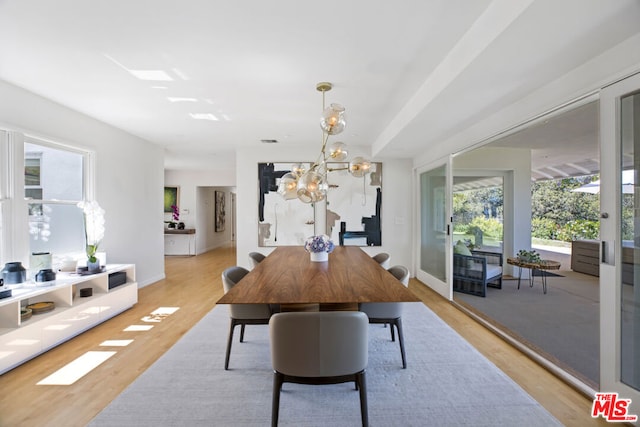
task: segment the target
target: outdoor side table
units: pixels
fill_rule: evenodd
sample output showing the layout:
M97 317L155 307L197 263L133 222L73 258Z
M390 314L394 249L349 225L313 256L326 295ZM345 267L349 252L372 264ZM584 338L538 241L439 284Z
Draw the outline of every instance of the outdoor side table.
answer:
M529 279L530 283L530 287L533 287L534 275L535 270L541 271L540 272L543 288L543 293L547 294L547 271L552 270L559 270L561 265L560 262L549 260L542 260L538 262L525 261L513 256L512 258L507 258L507 263L519 267L518 284L518 289L520 289L522 270L524 268L530 269L531 273Z

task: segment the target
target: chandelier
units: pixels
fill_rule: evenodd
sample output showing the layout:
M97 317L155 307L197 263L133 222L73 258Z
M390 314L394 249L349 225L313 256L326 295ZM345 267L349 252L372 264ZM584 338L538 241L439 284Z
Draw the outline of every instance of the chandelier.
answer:
M307 169L300 163L292 164L290 172L281 177L277 191L285 200L298 199L305 203L313 203L325 200L328 188L327 175L329 171L346 170L354 177L363 177L371 170L371 162L361 157L356 157L351 160L346 167L336 168L329 168L327 163L329 159L336 162L341 162L346 160L348 156L347 146L342 142L334 142L327 149L328 137L341 133L346 125L345 107L334 102L325 108L325 93L332 89L332 84L328 82L321 82L316 85L316 89L322 93L322 105L323 111L320 120L320 126L322 130L322 140L321 151L316 161Z

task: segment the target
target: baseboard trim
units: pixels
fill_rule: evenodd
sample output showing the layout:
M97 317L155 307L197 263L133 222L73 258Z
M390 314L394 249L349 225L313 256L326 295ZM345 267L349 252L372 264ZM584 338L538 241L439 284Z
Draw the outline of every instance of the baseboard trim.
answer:
M144 281L138 281L138 287L139 289L157 282L166 278L165 274L163 273L158 275Z

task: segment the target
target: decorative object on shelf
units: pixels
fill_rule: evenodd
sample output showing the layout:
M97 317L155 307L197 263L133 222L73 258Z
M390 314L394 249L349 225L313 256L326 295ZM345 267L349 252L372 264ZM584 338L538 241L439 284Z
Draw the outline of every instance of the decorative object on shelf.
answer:
M172 229L176 229L178 224L180 214L179 213L179 209L177 205L171 205L171 209L172 219L169 221L165 221L166 224L167 222L167 228Z
M49 252L35 252L31 253L29 261L29 279L36 280L36 275L39 271L52 268L52 254Z
M329 236L325 235L315 235L317 236L312 236L307 239L304 246L305 250L310 253L310 260L313 262L324 262L328 261L328 254L332 252L335 247L334 243L331 241Z
M21 321L25 321L32 317L32 309L26 307L22 307L24 308L21 308Z
M18 261L18 262L7 262L1 272L2 278L5 285L20 284L26 282L26 269L22 265L22 263Z
M77 267L76 269L76 273L82 276L90 275L95 274L102 273L106 271L106 266L98 266L98 268L91 270L87 267Z
M93 288L89 288L81 288L79 292L79 296L84 298L85 297L89 297L93 295Z
M327 149L327 143L330 135L336 135L342 132L346 125L345 109L342 105L334 103L325 108L325 93L333 88L330 82L319 82L315 88L322 93L322 102L323 112L320 121L320 126L322 130L322 142L320 156L307 170L300 164L292 164L290 172L281 177L277 191L285 200L298 199L305 203L312 203L324 200L328 189L327 173L336 170L347 170L353 177L363 177L370 172L371 163L362 157L355 157L346 167L333 169L328 167L327 160L338 161L344 161L348 156L347 146L341 142L335 142Z
M77 267L77 260L74 259L70 257L67 257L62 260L61 268L60 266L60 271L65 272L75 272Z
M184 222L179 222L177 225L177 229L179 230L183 230L185 229L185 225Z
M50 301L46 302L39 302L27 305L26 308L32 310L32 314L40 314L52 311L55 307L55 303Z
M50 268L46 269L42 269L36 274L35 279L36 282L47 282L54 281L56 278L56 273Z
M84 214L85 235L86 241L87 267L88 271L96 271L100 270L100 264L96 254L98 248L104 236L105 228L104 210L99 205L96 200L88 202L84 201L79 203L78 202L78 207L83 210Z
M126 276L126 272L122 271L118 272L115 272L108 275L108 289L111 289L121 285L125 284L127 280Z
M527 262L535 263L539 263L541 262L541 258L539 254L534 250L530 251L526 250L521 250L517 253L517 257L520 261Z
M4 281L0 276L0 299L7 298L12 296L12 290L10 289L5 289L4 286Z

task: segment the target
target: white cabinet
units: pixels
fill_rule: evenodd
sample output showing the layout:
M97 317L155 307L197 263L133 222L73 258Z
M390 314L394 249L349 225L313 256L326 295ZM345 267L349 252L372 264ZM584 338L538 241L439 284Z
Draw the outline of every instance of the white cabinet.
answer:
M58 273L56 281L45 284L26 283L21 287L12 289L12 297L0 299L0 375L18 365L122 312L137 303L138 291L135 279L135 267L130 264L122 265L108 265L104 272L85 276L68 273ZM21 319L21 308L39 302L54 302L55 308L51 311L39 314L34 314L28 319ZM110 289L109 278L123 271L126 279L124 283ZM80 289L92 288L92 296L80 297Z
M196 248L195 229L173 230L167 229L169 230L165 230L165 255L196 255Z

